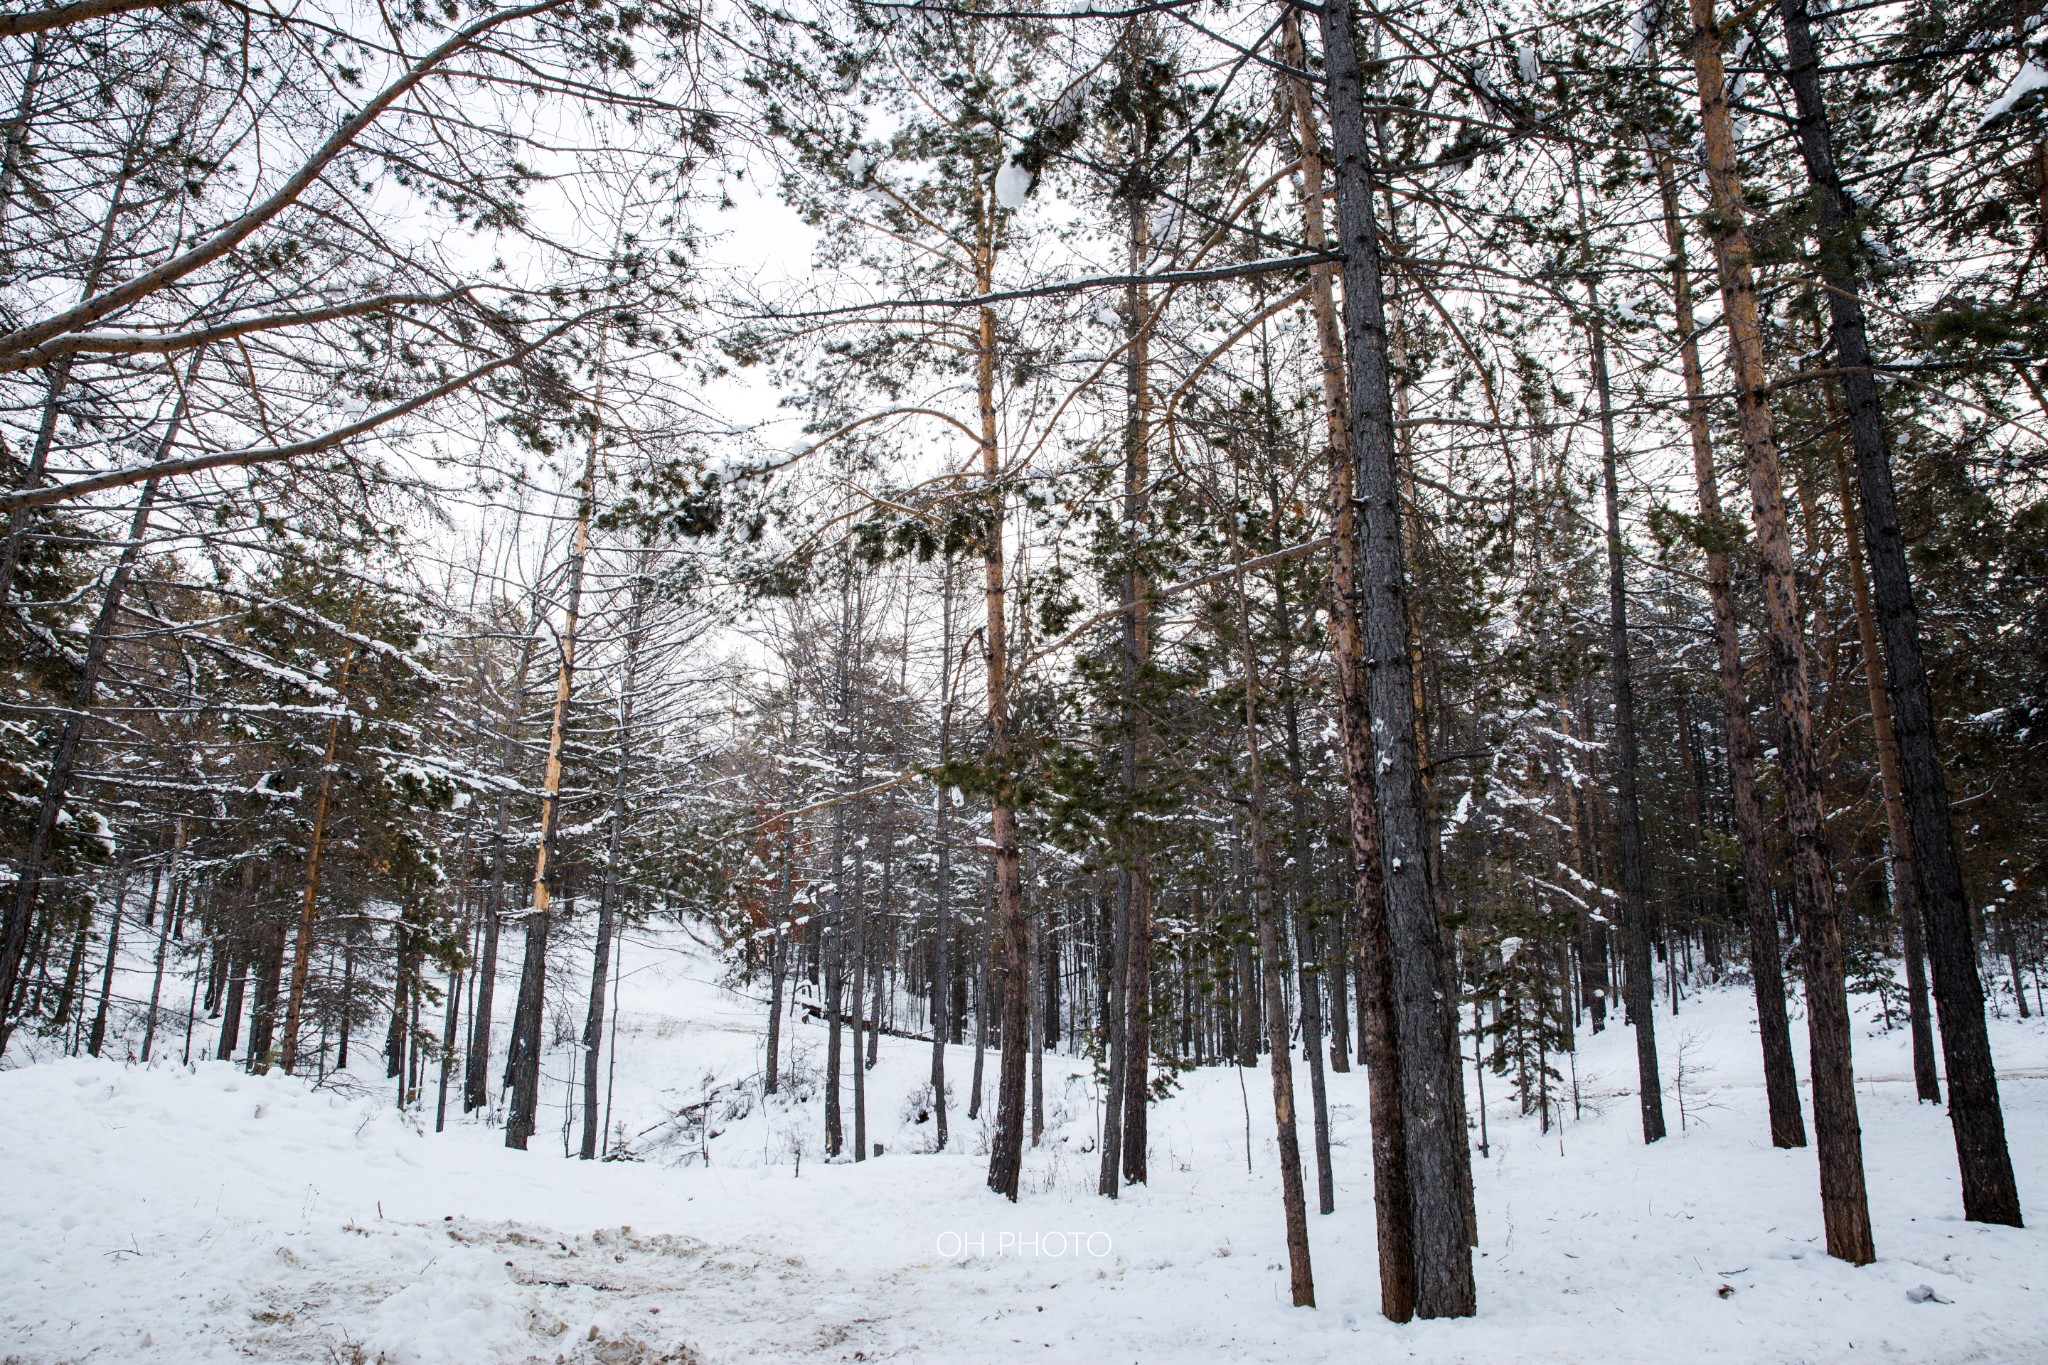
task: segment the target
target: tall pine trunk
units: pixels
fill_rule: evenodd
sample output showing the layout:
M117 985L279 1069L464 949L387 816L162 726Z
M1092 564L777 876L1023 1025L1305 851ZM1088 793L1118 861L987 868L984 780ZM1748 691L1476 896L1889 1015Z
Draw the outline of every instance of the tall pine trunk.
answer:
M1318 10L1327 73L1338 237L1343 255L1343 322L1358 542L1359 657L1369 715L1394 1014L1414 1268L1414 1312L1423 1317L1470 1316L1477 1307L1467 1213L1470 1161L1463 1117L1462 1076L1447 1025L1446 998L1455 993L1430 880L1416 728L1380 247L1369 161L1374 154L1367 124L1354 0L1328 0Z
M1122 656L1126 734L1124 739L1123 776L1126 800L1136 805L1141 798L1150 741L1144 692L1151 652L1149 549L1147 542L1150 482L1151 402L1149 340L1156 325L1146 287L1133 283L1127 290L1127 404L1123 520L1125 572ZM1138 831L1144 826L1133 817L1127 874L1129 894L1122 925L1125 978L1122 993L1121 1167L1124 1183L1141 1184L1147 1181L1153 898L1153 867ZM1140 273L1150 249L1149 223L1142 201L1133 197L1130 216L1131 273Z
M996 1122L987 1183L991 1189L1016 1201L1023 1154L1029 1024L1029 929L1023 890L1016 815L1012 797L1006 559L1004 541L1006 512L995 404L997 346L995 313L989 307L979 309L976 352L985 523L982 534L986 619L983 642L987 699L987 735L985 757L991 791L991 817L998 945L997 965L1002 1011ZM992 285L994 243L985 239L977 257L977 291L986 293Z
M1756 778L1760 754L1744 684L1740 635L1712 446L1677 189L1668 152L1653 146L1651 152L1659 180L1666 237L1669 246L1697 499L1707 535L1707 584L1716 642L1716 671L1722 707L1733 812L1743 883L1749 956L1758 1017L1770 1130L1774 1147L1787 1148L1806 1146L1785 998L1781 949L1771 887L1764 819Z
M945 1048L953 1030L953 983L951 905L952 876L950 819L952 803L951 788L941 779L935 797L936 886L935 890L930 1080L935 1121L935 1150L944 1151L949 1137L949 1127ZM945 560L941 582L941 647L939 761L942 772L950 765L953 692L953 587L952 560Z
M1643 866L1642 833L1638 793L1639 764L1627 606L1625 550L1620 527L1618 465L1605 328L1595 283L1589 279L1586 285L1591 366L1599 412L1608 578L1609 663L1614 713L1616 828L1623 896L1624 933L1628 960L1628 1021L1634 1030L1639 1082L1639 1106L1644 1142L1656 1142L1666 1135L1654 1026L1650 937ZM1582 188L1579 204L1582 235L1586 230ZM1574 181L1578 178L1577 160L1573 161Z
M1808 172L1836 366L1840 371L1862 511L1863 533L1882 645L1917 894L1927 939L1966 1219L2020 1226L2021 1206L2005 1135L1964 884L1950 820L1950 806L1934 725L1934 714L1891 474L1890 450L1874 374L1861 295L1857 216L1839 177L1806 0L1779 0L1787 39L1787 73L1795 100L1797 141Z
M82 659L73 705L65 717L50 758L30 839L16 861L15 881L0 938L0 1054L4 1051L15 1021L13 1012L23 959L36 931L42 879L77 765L85 724L93 712L113 635L158 495L159 481L154 476L145 482L130 520L128 534L106 587ZM187 417L187 396L205 351L202 346L191 359L178 399L151 456L152 462L161 462L175 444Z
M593 429L578 499L578 514L567 571L567 595L541 800L541 819L531 902L525 921L525 949L507 1066L511 1092L504 1143L510 1148L524 1151L536 1127L539 1100L540 1060L545 1003L551 888L559 826L560 800L568 709L572 692L584 570L597 488L599 433Z
M1888 888L1899 922L1907 981L1910 1045L1917 1100L1930 1103L1940 1102L1916 873L1913 863L1910 825L1905 806L1896 742L1861 540L1861 520L1855 500L1846 453L1837 445L1835 459L1845 532L1845 555L1847 559L1887 824Z
M1274 892L1270 845L1263 808L1264 788L1256 712L1257 686L1240 575L1238 585L1240 630L1244 676L1245 735L1249 793L1247 825L1250 846L1253 898L1260 958L1262 1018L1268 1049L1293 1306L1314 1306L1315 1301L1295 1103L1289 1024L1281 973L1280 912Z
M1794 901L1804 960L1815 1129L1820 1161L1823 1218L1829 1254L1861 1266L1874 1259L1855 1093L1839 911L1823 843L1824 806L1810 712L1808 670L1796 577L1751 262L1751 256L1713 0L1690 0L1695 27L1692 44L1713 217L1712 234L1719 271L1736 393L1737 420L1745 456L1780 734L1779 757L1792 859Z
M1398 1026L1394 1006L1387 904L1381 873L1382 854L1362 621L1356 496L1359 483L1352 434L1343 338L1335 300L1336 266L1318 266L1311 269L1311 304L1316 319L1326 431L1332 552L1330 593L1331 647L1339 682L1340 738L1346 778L1350 916L1355 934L1359 1058L1367 1078L1381 1312L1391 1321L1407 1322L1415 1312L1414 1230L1400 1087ZM1305 238L1314 247L1327 244L1322 136L1307 81L1290 78L1304 182ZM1308 69L1296 14L1291 10L1283 17L1285 51L1296 70Z

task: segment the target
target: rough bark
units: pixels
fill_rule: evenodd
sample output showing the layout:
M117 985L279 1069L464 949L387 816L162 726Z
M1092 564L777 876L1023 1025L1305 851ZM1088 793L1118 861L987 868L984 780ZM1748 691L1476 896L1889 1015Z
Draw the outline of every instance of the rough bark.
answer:
M1444 956L1428 869L1427 833L1417 752L1398 485L1396 477L1382 271L1353 0L1331 0L1318 10L1325 54L1338 235L1343 255L1343 323L1359 551L1358 591L1362 668L1370 717L1394 1005L1414 1258L1415 1312L1421 1317L1468 1316L1477 1310L1465 1198L1470 1159L1463 1121L1462 1080L1446 1030L1445 995L1456 990Z
M593 431L578 496L578 516L567 569L565 614L559 637L559 659L541 801L541 819L530 909L525 918L525 950L508 1063L511 1092L505 1139L507 1147L524 1151L537 1122L551 889L559 824L564 745L573 684L584 571L596 494L599 436Z
M1257 712L1257 677L1241 574L1237 586L1244 705L1245 749L1249 789L1246 816L1251 867L1252 897L1260 959L1260 998L1269 1059L1293 1306L1314 1306L1315 1301L1297 1123L1288 1017L1281 970L1280 911L1274 889L1270 842L1264 810L1265 794Z
M1659 1141L1666 1134L1655 1036L1650 943L1638 791L1639 763L1626 592L1626 556L1620 528L1618 466L1605 329L1595 284L1587 282L1589 344L1600 425L1608 582L1609 665L1613 704L1616 840L1618 845L1628 968L1628 1012L1636 1043L1640 1118L1645 1143Z
M1806 1145L1785 997L1781 946L1772 897L1764 819L1756 778L1760 752L1744 684L1740 636L1709 424L1708 406L1698 348L1685 239L1669 152L1653 146L1652 155L1658 176L1674 286L1675 314L1687 400L1686 411L1700 515L1709 546L1706 555L1708 593L1716 642L1716 671L1723 716L1733 813L1743 883L1749 959L1758 1014L1770 1130L1774 1146L1788 1148Z
M1838 175L1806 0L1781 0L1798 142L1811 185L1835 363L1840 369L1863 522L1863 536L1883 652L1918 897L1931 965L1966 1219L2017 1226L2023 1222L1984 1016L1984 1000L1935 726L1931 695L1891 475L1891 461L1862 304L1855 212Z
M1779 758L1792 860L1794 902L1804 957L1815 1129L1820 1161L1823 1218L1829 1253L1859 1266L1874 1259L1857 1114L1839 913L1823 842L1824 805L1812 728L1805 641L1763 346L1747 230L1713 0L1690 0L1695 29L1692 44L1713 216L1712 230L1736 389L1737 422L1745 457L1780 735Z
M1151 403L1148 342L1154 323L1146 287L1135 283L1127 288L1127 326L1131 333L1126 352L1128 407L1125 451L1123 526L1127 564L1124 578L1123 667L1126 734L1123 777L1127 800L1138 800L1151 741L1142 691L1151 651L1147 534L1149 512ZM1150 859L1141 839L1128 853L1128 901L1122 923L1125 982L1122 994L1121 1164L1124 1183L1141 1184L1147 1180L1153 879ZM1150 247L1149 224L1143 205L1134 201L1131 214L1131 254L1133 273L1140 271Z
M335 688L337 713L331 718L318 780L299 915L296 928L280 1059L282 1071L290 1075L296 1066L303 1004L309 971L322 858L331 803L332 781L342 724L346 716L348 679L358 650L353 641L344 653ZM359 587L351 604L350 631L353 635L361 611L362 593Z
M1311 305L1316 318L1326 429L1332 526L1331 647L1339 682L1341 743L1347 782L1350 912L1355 934L1359 1058L1367 1074L1381 1312L1391 1321L1408 1322L1415 1312L1414 1236L1400 1089L1398 1026L1394 1009L1386 897L1381 877L1382 856L1360 602L1355 465L1343 339L1335 301L1336 266L1318 266L1311 271ZM1303 154L1305 236L1313 246L1328 241L1324 212L1324 159L1321 134L1306 81L1291 80L1296 125ZM1290 11L1282 21L1291 66L1306 70L1297 17Z
M1845 529L1845 546L1873 730L1887 829L1888 890L1899 921L1907 981L1910 1046L1917 1098L1920 1102L1940 1103L1940 1095L1922 936L1922 920L1913 864L1910 824L1906 811L1890 705L1861 544L1861 520L1854 497L1846 452L1836 447L1836 470Z
M985 619L983 635L987 734L984 758L991 790L990 807L998 956L994 971L999 978L1002 1016L996 1123L987 1182L991 1189L1016 1201L1024 1143L1029 1007L1028 990L1030 938L1023 887L1016 815L1011 794L1011 733L1005 532L1007 517L995 403L997 352L996 319L992 307L978 309L976 341L976 385L984 504L982 536ZM976 260L976 290L986 293L993 282L995 224L984 215L985 225Z

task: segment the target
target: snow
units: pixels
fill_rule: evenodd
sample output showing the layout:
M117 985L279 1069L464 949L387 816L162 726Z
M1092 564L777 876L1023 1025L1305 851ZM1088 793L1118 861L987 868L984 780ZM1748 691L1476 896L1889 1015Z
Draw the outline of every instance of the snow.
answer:
M1913 1100L1905 1031L1858 1030L1858 1085L1879 1261L1857 1270L1823 1254L1813 1151L1768 1146L1750 1000L1742 988L1711 990L1657 1016L1672 1136L1648 1148L1638 1138L1630 1029L1583 1037L1574 1070L1583 1108L1542 1131L1488 1074L1487 1155L1474 1157L1481 1226L1478 1318L1395 1326L1378 1317L1363 1073L1330 1074L1338 1212L1310 1220L1320 1309L1289 1307L1267 1079L1226 1066L1191 1071L1152 1117L1151 1182L1113 1203L1095 1196L1094 1084L1085 1062L1046 1057L1047 1137L1028 1156L1018 1205L985 1190L987 1125L963 1117L971 1048L950 1049L955 1150L934 1156L919 1109L930 1045L890 1035L867 1081L873 1161L830 1165L819 1158L823 1030L811 1020L786 1028L808 1099L759 1099L761 1005L715 985L713 963L671 935L626 941L615 1116L645 1159L587 1164L560 1156L564 1091L551 1082L533 1152L506 1152L495 1129L456 1120L437 1136L395 1113L374 1055L368 1080L327 1089L229 1067L56 1060L0 1073L10 1130L0 1169L0 1356L42 1362L383 1361L399 1365L481 1362L1082 1361L1807 1361L1865 1355L1928 1362L2036 1360L2048 1330L2043 1233L1962 1222L1947 1119ZM2010 1140L2029 1211L2048 1212L2048 1029L1993 1019ZM569 1075L573 1046L549 1051L546 1075ZM672 1116L706 1100L707 1125L688 1130Z
M1643 0L1630 20L1631 48L1631 60L1641 61L1648 55L1654 43L1657 30L1662 22L1664 11L1664 0Z
M2038 59L2029 58L2021 67L2005 90L1987 109L1978 122L1979 129L2013 108L2018 101L2034 91L2048 86L2048 67L2044 67Z
M1525 83L1533 83L1540 78L1540 64L1538 55L1534 45L1526 40L1518 42L1515 55L1519 77Z
M1012 211L1020 210L1024 206L1032 184L1032 173L1012 156L1006 158L995 176L994 191L998 204L1004 209Z

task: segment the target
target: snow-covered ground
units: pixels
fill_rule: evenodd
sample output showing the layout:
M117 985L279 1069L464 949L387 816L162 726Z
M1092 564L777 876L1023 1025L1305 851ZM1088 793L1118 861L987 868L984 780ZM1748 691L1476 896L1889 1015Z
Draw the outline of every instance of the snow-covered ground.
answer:
M1289 1307L1267 1072L1214 1067L1190 1074L1154 1115L1150 1183L1112 1204L1094 1195L1093 1082L1072 1058L1046 1059L1047 1140L1029 1156L1017 1206L985 1191L986 1129L961 1115L972 1049L952 1050L955 1151L935 1156L916 1101L930 1066L928 1045L886 1037L868 1083L870 1134L885 1155L856 1165L822 1162L820 1099L749 1102L761 1062L761 1007L716 988L708 959L672 938L628 949L613 1117L648 1159L594 1164L562 1159L560 1089L529 1154L506 1152L495 1130L464 1123L424 1134L394 1111L381 1083L352 1095L227 1066L53 1061L0 1073L7 1136L0 1161L0 1361L691 1362L813 1360L1179 1362L1415 1359L1425 1361L2038 1361L2048 1357L2048 1237L1963 1223L1946 1117L1912 1100L1903 1030L1859 1040L1859 1086L1879 1261L1855 1270L1823 1254L1813 1152L1769 1147L1747 994L1714 991L1657 1020L1668 1081L1685 1049L1688 1123L1653 1148L1640 1144L1627 1030L1581 1040L1579 1088L1596 1102L1545 1135L1489 1082L1488 1156L1475 1159L1482 1236L1478 1318L1395 1327L1378 1318L1362 1073L1331 1077L1338 1212L1311 1220L1319 1310ZM2048 1220L2048 1029L2008 1018L1993 1022L2010 1137L2029 1213ZM808 1023L789 1031L803 1068L819 1069L824 1030ZM708 1134L661 1121L714 1091Z

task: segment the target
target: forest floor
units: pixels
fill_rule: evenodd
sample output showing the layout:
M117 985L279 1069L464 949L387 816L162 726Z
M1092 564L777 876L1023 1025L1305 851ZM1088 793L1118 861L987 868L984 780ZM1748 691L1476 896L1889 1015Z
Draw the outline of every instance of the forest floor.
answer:
M1010 1206L984 1189L987 1126L961 1116L973 1050L951 1049L955 1150L934 1156L919 1102L930 1046L887 1036L867 1081L874 1160L822 1162L821 1026L793 1027L801 1096L759 1102L762 1008L715 986L708 958L670 938L628 944L613 1117L641 1160L583 1163L561 1157L566 1087L554 1085L533 1152L506 1152L495 1129L454 1120L441 1135L394 1111L377 1055L359 1055L364 1077L323 1086L225 1065L52 1060L1 1072L0 1360L28 1365L80 1361L596 1362L865 1361L943 1362L1550 1361L2041 1361L2048 1352L2048 1234L1964 1223L1945 1114L1913 1102L1904 1031L1878 1032L1859 1001L1858 1084L1879 1261L1856 1270L1823 1254L1813 1151L1770 1148L1747 991L1710 990L1657 1017L1672 1137L1641 1144L1628 1030L1581 1038L1577 1105L1546 1133L1488 1076L1487 1155L1475 1159L1481 1242L1477 1318L1394 1327L1378 1317L1363 1074L1330 1076L1337 1212L1310 1219L1319 1309L1289 1307L1268 1071L1194 1070L1153 1112L1150 1184L1112 1203L1095 1196L1093 1081L1082 1061L1045 1059L1046 1137L1027 1159L1022 1200ZM2009 1017L1993 1021L2009 1134L2029 1215L2048 1225L2048 1028ZM550 1051L549 1073L566 1077L573 1051ZM1686 1116L1682 1130L1674 1086L1683 1052Z

